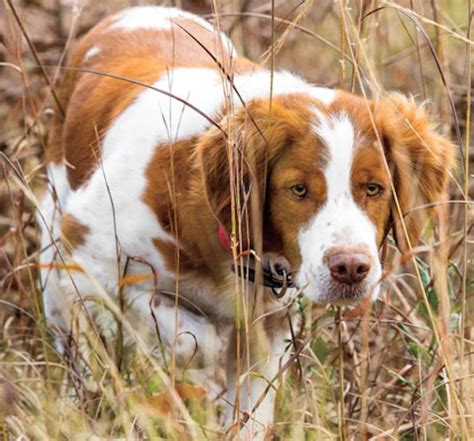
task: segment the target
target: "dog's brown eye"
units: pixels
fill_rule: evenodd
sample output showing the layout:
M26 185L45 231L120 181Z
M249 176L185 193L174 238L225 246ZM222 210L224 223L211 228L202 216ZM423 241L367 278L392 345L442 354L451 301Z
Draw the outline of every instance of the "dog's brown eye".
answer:
M304 198L307 194L308 191L306 186L302 184L298 184L291 187L293 194L299 198Z
M369 183L368 185L367 183L366 192L367 196L372 197L372 198L377 196L381 193L383 189L384 188L379 185L374 183Z

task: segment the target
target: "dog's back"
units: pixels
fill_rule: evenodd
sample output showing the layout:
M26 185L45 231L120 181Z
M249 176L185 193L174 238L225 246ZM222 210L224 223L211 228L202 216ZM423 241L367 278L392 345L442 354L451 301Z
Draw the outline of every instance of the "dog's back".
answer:
M97 161L99 140L113 122L137 97L145 85L151 85L166 72L181 67L205 67L216 68L220 65L228 66L232 62L232 71L236 73L252 68L252 63L244 59L236 59L232 44L225 35L217 32L209 22L177 9L162 7L139 7L123 11L100 22L74 48L61 88L61 104L66 110L65 120L58 118L51 135L47 151L47 160L56 164L66 159L68 179L73 189L80 187L89 177Z

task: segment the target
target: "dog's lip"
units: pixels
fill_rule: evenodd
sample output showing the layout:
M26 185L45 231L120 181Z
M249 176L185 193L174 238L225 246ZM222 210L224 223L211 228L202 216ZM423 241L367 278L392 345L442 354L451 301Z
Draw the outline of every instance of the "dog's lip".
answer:
M303 271L301 266L296 270L292 269L292 273L293 288L297 289L305 297L313 303L327 305L331 304L340 306L347 305L355 305L368 298L373 297L373 293L377 291L382 284L381 266L376 265L371 270L367 278L356 284L352 285L348 285L337 281L331 278L330 274L322 266L312 267Z
M357 305L358 304L366 298L369 296L364 296L362 297L353 299L337 298L325 298L314 300L313 303L318 304L324 305L345 306Z
M369 284L364 282L356 286L348 287L350 286L337 282L331 282L329 287L327 287L324 291L320 292L314 291L315 295L311 295L311 288L309 284L305 287L301 288L300 286L295 284L296 288L302 292L306 297L316 304L322 304L326 305L330 304L338 306L359 304L363 300L370 297L377 284Z

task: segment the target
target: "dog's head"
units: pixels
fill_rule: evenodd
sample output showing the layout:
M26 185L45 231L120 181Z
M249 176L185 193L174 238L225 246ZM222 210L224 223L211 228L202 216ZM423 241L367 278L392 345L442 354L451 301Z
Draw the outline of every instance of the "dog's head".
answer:
M329 106L303 95L290 95L275 97L271 105L268 100L255 100L222 123L223 132L213 128L202 139L199 152L205 186L210 203L221 223L230 228L232 207L249 216L243 223L242 246L254 246L259 235L248 231L261 231L263 252L285 256L296 283L312 301L338 303L351 302L370 296L376 297L382 272L379 250L390 228L400 249L406 251L409 243L415 245L429 215L429 210L420 208L443 198L454 159L452 144L436 132L423 109L415 106L414 102L397 94L376 102L368 101L350 94L339 92ZM397 204L404 216L402 223Z

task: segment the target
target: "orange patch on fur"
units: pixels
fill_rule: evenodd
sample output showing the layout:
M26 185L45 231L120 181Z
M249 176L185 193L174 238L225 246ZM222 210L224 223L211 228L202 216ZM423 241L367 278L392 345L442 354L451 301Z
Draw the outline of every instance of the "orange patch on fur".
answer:
M67 213L63 215L61 222L61 240L67 249L71 251L78 248L79 246L84 245L86 236L90 231L89 227L80 223L72 214Z

